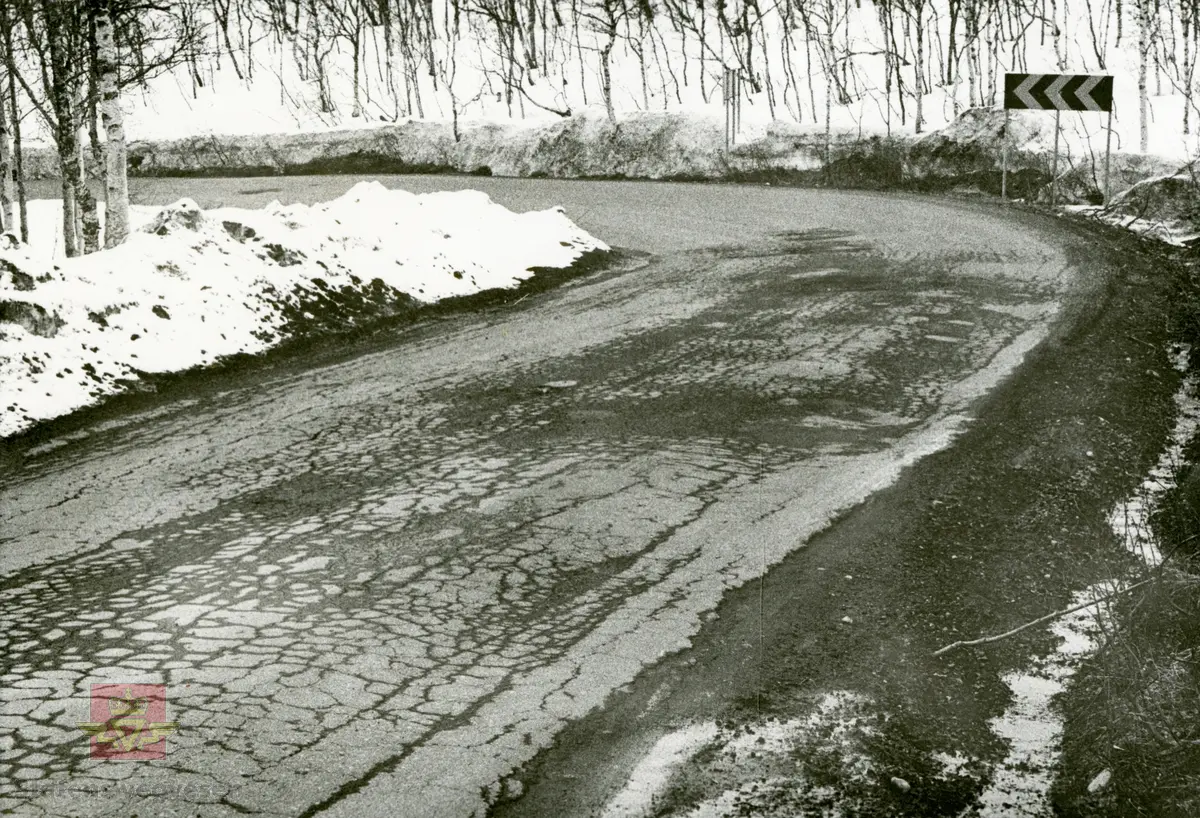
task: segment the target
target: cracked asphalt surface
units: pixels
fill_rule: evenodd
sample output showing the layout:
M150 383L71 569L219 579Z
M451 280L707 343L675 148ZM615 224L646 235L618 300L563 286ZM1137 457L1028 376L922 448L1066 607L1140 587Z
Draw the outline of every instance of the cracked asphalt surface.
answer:
M576 221L610 243L650 254L639 263L585 277L520 303L405 329L337 361L209 377L195 395L81 424L37 445L8 452L0 486L0 809L23 815L467 815L485 812L504 778L553 742L556 734L666 654L686 648L727 591L758 577L845 511L894 481L904 467L947 445L969 424L973 407L1049 333L1078 273L1050 233L977 209L929 199L742 187L415 179L403 185L480 187L513 208L563 205ZM179 724L162 761L92 760L84 732L91 683L164 682L168 717Z

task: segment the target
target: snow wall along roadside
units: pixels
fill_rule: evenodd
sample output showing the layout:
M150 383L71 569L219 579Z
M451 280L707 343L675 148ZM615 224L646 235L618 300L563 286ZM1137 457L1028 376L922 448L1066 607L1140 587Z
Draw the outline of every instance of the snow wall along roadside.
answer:
M578 228L561 209L515 214L476 191L417 195L365 181L332 202L314 206L273 204L261 210L228 208L203 211L186 199L160 210L120 247L73 259L42 260L10 235L0 237L0 431L3 438L135 386L142 373L168 373L209 365L239 353L258 353L308 333L335 331L453 297L520 285L539 268L567 268L589 253L608 251L607 245Z

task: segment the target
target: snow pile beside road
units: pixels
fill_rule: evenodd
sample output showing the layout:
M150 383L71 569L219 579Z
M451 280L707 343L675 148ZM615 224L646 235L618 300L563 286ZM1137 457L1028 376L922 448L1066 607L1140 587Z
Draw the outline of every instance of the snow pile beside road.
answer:
M59 416L129 387L141 373L173 372L214 363L225 356L263 351L295 336L347 328L358 322L417 308L419 304L496 288L512 288L533 275L533 268L567 268L587 252L609 248L570 222L561 209L515 215L477 191L417 195L363 182L335 201L315 206L273 204L262 210L226 208L204 212L186 198L166 208L119 248L61 262L38 258L9 235L0 248L0 380L5 386L0 408L0 437L14 434L41 420Z
M1195 245L1200 238L1200 184L1189 168L1181 172L1148 178L1117 194L1107 207L1077 207L1074 211L1178 247Z

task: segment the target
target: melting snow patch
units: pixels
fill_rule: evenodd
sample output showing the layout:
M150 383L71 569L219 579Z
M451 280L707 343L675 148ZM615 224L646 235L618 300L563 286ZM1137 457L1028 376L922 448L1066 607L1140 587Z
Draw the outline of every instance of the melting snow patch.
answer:
M1110 525L1128 549L1152 567L1161 564L1162 556L1149 527L1150 513L1163 493L1175 486L1175 474L1182 463L1184 448L1200 429L1200 380L1194 374L1186 377L1175 395L1177 418L1166 448L1134 496L1117 504L1110 514ZM1172 350L1172 363L1179 372L1186 371L1190 347L1179 345Z
M702 747L714 739L718 732L716 725L710 722L686 726L661 738L635 768L623 790L607 804L601 814L602 818L641 818L653 815L655 799L663 793L673 770L686 761Z
M822 765L836 764L840 785L860 785L869 779L873 769L862 743L874 730L868 716L870 700L852 693L836 690L817 700L807 716L784 721L772 720L730 728L718 728L710 723L693 726L663 738L638 765L624 790L605 807L602 818L640 818L660 813L663 795L669 796L672 782L682 779L702 788L702 795L686 814L692 818L740 815L783 817L804 814L837 815L838 794L833 788L816 786L804 775L802 758L820 758Z
M1100 604L1092 604L1055 621L1051 631L1063 640L1052 654L1036 661L1032 670L1007 674L1003 679L1013 692L1013 701L1001 716L991 721L992 732L1010 742L1009 754L994 771L992 780L979 798L978 806L967 814L987 817L1048 815L1050 808L1048 795L1061 749L1063 723L1053 698L1063 690L1080 663L1098 648ZM1114 589L1110 583L1102 583L1075 594L1070 607L1084 604L1111 593Z
M933 753L932 758L941 766L942 771L939 777L945 779L957 777L966 773L972 764L972 759L957 751L952 754L941 751Z

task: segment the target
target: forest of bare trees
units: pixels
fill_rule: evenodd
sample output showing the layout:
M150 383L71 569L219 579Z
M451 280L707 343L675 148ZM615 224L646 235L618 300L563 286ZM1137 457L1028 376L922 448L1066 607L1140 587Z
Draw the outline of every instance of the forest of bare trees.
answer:
M930 93L942 88L955 108L997 104L1005 70L1108 71L1118 49L1137 55L1143 150L1147 139L1146 97L1166 90L1185 99L1180 127L1186 135L1196 124L1193 90L1200 47L1200 0L655 0L3 0L0 11L0 222L9 229L22 202L21 140L32 130L51 136L61 167L66 253L92 252L102 244L97 204L86 179L103 180L108 215L103 244L120 243L127 227L121 92L142 86L161 72L174 71L198 95L219 71L245 83L277 81L281 95L297 94L281 78L298 75L321 114L379 118L436 117L454 121L484 103L517 118L532 110L568 116L582 105L602 104L614 120L621 109L664 110L688 97L719 102L725 69L738 71L754 105L763 105L773 118L827 124L833 106L873 106L891 129L924 130ZM351 89L348 99L332 90L338 83Z

